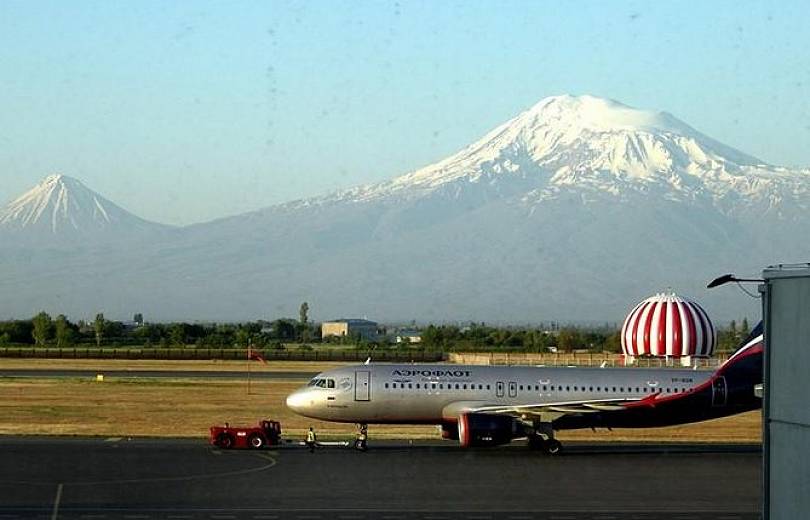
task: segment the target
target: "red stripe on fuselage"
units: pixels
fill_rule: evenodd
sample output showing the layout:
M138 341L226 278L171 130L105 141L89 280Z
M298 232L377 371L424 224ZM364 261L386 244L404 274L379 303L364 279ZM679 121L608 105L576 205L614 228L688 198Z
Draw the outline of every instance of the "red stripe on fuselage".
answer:
M719 377L723 375L726 369L741 360L763 352L763 345L751 347L750 351L742 354L731 363L722 366L706 381L686 392L664 397L657 398L660 393L652 395L639 401L636 401L622 405L627 408L644 407L646 406L653 407L657 405L667 403L690 396L712 386L715 380Z

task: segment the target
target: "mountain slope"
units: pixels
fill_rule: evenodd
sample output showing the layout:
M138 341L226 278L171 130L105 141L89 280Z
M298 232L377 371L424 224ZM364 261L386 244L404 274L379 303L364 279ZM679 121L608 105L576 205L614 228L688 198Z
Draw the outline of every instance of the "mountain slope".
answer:
M36 311L58 291L58 300L68 313L102 309L127 315L137 310L162 319L241 319L294 314L301 301L309 301L316 320L357 314L383 320L536 322L549 319L618 322L638 300L669 287L698 299L716 319L758 315L758 303L726 290L705 291L705 282L721 272L755 273L767 264L808 260L810 171L775 167L715 141L668 114L634 109L613 101L586 96L559 96L545 99L449 158L392 180L184 228L133 250L117 246L104 254L61 256L58 261L74 274L68 284L53 271L53 259L37 255L0 262L0 290L24 295L15 303L0 303L0 316L22 308Z

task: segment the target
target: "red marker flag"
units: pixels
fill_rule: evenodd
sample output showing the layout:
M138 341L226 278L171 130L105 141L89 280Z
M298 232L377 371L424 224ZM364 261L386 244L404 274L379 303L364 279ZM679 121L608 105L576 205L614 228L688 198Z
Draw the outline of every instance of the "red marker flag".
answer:
M257 352L255 352L252 348L248 348L248 360L257 360L263 362L261 363L266 363L265 359L262 355Z

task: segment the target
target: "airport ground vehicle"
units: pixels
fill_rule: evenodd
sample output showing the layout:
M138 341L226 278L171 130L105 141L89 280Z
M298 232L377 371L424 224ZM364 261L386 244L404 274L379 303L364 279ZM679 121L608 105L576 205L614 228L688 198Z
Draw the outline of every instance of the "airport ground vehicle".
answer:
M280 444L281 440L281 424L277 421L265 419L260 421L257 426L231 426L227 423L223 426L211 426L209 430L209 442L213 445L224 449L237 448L244 448L259 449L268 446L275 446Z

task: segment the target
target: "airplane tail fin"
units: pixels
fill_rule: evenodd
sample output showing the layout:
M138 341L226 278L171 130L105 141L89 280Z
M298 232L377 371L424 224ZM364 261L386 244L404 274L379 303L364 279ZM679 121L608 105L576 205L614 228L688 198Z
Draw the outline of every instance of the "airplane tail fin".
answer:
M750 333L742 342L740 346L717 370L717 376L723 376L728 381L730 386L740 386L746 388L751 388L762 383L763 379L763 354L764 348L763 325L761 321L752 329Z
M755 349L761 353L764 341L763 332L763 324L761 320L750 332L737 349L726 361L723 366L732 362L741 356L752 353L750 352Z

